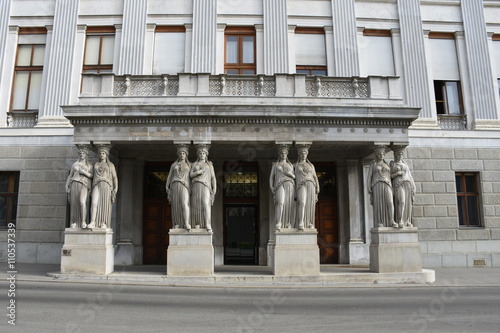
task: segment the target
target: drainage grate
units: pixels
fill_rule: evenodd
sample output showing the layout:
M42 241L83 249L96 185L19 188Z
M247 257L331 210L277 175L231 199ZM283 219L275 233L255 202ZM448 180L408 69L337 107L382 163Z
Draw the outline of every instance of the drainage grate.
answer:
M474 267L485 267L486 265L486 260L484 259L474 259L473 262Z

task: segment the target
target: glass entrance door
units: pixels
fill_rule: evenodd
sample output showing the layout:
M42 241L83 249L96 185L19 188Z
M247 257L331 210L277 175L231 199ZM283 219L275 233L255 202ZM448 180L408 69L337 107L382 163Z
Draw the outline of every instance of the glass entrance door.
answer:
M256 231L258 213L257 215L257 205L225 205L225 244L224 254L225 264L229 265L233 264L248 265L252 265L257 264L257 242Z
M258 168L257 164L252 164L239 162L237 168L225 168L225 170L232 169L235 171L226 171L224 174L224 264L229 265L258 265L258 223L259 219L258 200Z

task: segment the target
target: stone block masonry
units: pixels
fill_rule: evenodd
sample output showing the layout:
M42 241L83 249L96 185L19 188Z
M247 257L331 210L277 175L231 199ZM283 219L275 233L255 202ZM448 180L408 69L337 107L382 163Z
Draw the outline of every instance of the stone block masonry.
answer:
M500 239L500 220L500 149L450 148L437 148L415 147L407 147L407 159L412 160L413 172L417 190L414 211L414 221L419 230L419 240L428 251L423 253L423 267L473 267L483 262L486 267L499 267L500 262L494 259L500 255L500 249L492 244ZM477 227L465 227L459 225L459 214L456 189L455 176L457 172L472 172L478 175L480 219L481 225Z
M73 145L69 146L28 146L12 147L0 146L0 171L20 171L17 213L17 223L16 227L19 252L17 258L18 262L43 263L56 264L60 263L61 257L60 252L63 242L63 231L66 225L67 195L65 191L65 184L70 166L78 158L77 149ZM0 250L6 250L7 244L3 237L0 237ZM0 230L0 234L5 232Z

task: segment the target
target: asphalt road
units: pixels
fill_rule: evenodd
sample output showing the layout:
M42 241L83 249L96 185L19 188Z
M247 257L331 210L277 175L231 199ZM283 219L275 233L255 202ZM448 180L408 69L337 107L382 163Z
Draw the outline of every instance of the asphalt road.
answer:
M36 282L18 281L16 287L16 326L9 325L7 293L10 285L5 281L1 281L0 286L2 308L5 314L0 325L0 332L90 332L94 333L135 332L371 332L500 332L500 287L428 287L382 288L303 288L299 289L255 288L192 288L48 282Z

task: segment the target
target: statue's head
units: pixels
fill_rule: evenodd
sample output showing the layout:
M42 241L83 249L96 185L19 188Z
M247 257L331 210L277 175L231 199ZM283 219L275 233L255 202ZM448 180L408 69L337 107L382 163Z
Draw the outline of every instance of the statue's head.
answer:
M376 147L374 150L375 157L379 160L381 160L385 157L385 153L386 149L385 147Z
M109 157L110 146L98 146L98 153L99 159L103 160L104 159L108 157Z
M80 158L84 158L88 157L88 156L90 152L90 148L86 145L78 145L78 153L80 157Z
M278 146L278 156L281 157L286 158L287 155L288 157L289 149L288 145L283 145L285 144Z
M309 149L310 145L306 144L299 144L301 145L296 145L299 159L306 159L308 155L309 151Z
M394 156L395 160L399 160L398 161L402 159L405 149L405 147L401 147L403 146L399 147L395 147L393 148Z
M199 158L203 156L203 154L205 158L208 158L209 152L209 145L201 144L197 146L197 154Z
M187 145L179 145L177 148L177 156L180 158L183 154L185 158L187 158L189 154L189 149Z

